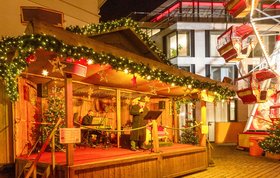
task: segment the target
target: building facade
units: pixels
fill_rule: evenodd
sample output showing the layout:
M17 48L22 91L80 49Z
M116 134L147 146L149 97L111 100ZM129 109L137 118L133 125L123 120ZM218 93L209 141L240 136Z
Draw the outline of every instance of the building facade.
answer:
M233 25L239 26L243 24L249 23L248 17L236 19L229 15L224 6L224 1L210 1L168 0L152 12L148 14L140 21L144 21L142 25L158 45L165 53L172 63L176 65L180 68L196 74L208 77L214 80L221 81L225 80L229 78L233 81L242 75L246 74L259 64L263 55L262 51L259 44L257 45L248 58L242 60L242 62L227 62L220 55L217 49L218 43L216 39ZM238 132L242 132L251 112L252 105L244 105L241 100L236 97L229 101L221 101L213 103L207 102L207 116L209 128L209 140L219 143L230 142L236 142ZM196 119L199 122L199 112L193 113L192 106L188 105L181 107L181 126L184 126L188 120ZM275 36L263 35L261 38L268 53L271 54L274 48L275 40ZM273 15L279 13L276 6L268 6L267 2L260 2L258 6L260 9L269 8L270 11L275 11ZM261 33L265 33L268 25L271 21L267 20L266 22L258 25L258 29ZM277 33L280 29L273 29ZM235 137L229 137L229 135L235 135ZM198 107L196 110L199 111Z

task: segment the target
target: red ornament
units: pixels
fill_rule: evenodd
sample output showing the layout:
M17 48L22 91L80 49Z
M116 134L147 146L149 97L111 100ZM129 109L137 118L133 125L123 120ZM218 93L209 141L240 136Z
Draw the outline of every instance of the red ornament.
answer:
M26 59L26 61L29 65L31 62L35 62L36 60L36 56L33 54L29 55Z
M137 86L137 82L136 79L137 79L135 75L134 74L132 80L131 78L132 84L135 88Z
M70 63L74 62L74 59L69 57L68 58L67 57L65 61Z
M87 60L86 58L82 57L76 62L82 65L87 66L88 65Z

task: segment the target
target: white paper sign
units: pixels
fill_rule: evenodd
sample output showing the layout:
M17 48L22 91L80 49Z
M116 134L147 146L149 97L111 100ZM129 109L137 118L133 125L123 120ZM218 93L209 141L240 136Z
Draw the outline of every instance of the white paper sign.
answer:
M81 141L81 129L79 128L60 128L60 142L61 144L76 143L80 143Z

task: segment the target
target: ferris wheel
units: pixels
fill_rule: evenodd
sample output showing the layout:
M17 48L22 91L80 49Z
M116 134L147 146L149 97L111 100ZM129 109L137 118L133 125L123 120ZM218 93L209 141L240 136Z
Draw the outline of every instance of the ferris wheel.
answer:
M226 0L224 3L225 8L229 14L235 18L240 18L249 17L248 23L238 26L233 26L226 30L223 34L218 37L218 45L217 49L226 62L235 62L239 71L240 77L235 82L238 88L237 95L242 101L245 104L254 104L251 111L245 130L249 130L254 121L258 119L269 124L261 124L263 125L268 125L276 119L280 119L280 96L278 96L280 88L280 38L279 34L280 20L280 0L271 0L267 1L255 0ZM263 57L258 58L256 64L250 70L246 69L249 56L258 43ZM265 37L272 37L274 36L276 40L273 52L270 52L264 43ZM262 128L259 130L264 130L267 128Z

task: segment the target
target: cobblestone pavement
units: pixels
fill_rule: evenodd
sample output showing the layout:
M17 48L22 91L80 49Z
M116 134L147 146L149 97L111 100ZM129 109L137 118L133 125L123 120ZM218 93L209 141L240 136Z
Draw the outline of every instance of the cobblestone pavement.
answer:
M236 146L228 145L214 145L214 150L212 154L212 159L214 163L214 167L208 167L208 169L204 171L198 172L183 177L185 178L280 178L280 161L275 160L267 158L263 156L256 157L250 156L248 151L236 150Z

